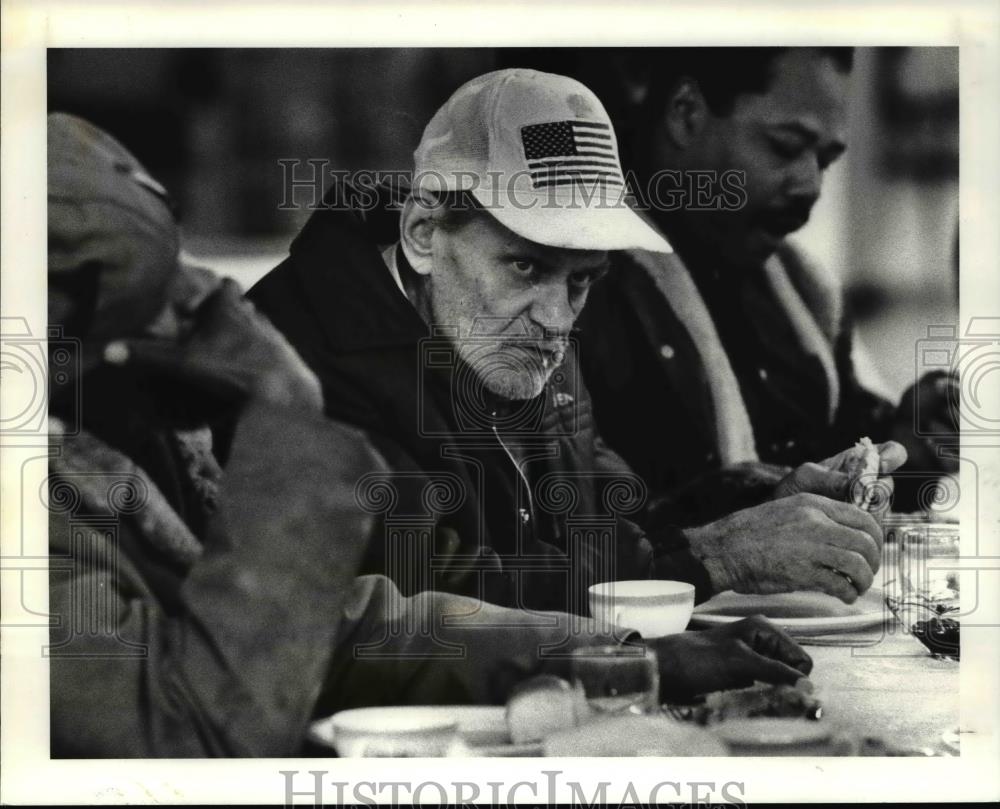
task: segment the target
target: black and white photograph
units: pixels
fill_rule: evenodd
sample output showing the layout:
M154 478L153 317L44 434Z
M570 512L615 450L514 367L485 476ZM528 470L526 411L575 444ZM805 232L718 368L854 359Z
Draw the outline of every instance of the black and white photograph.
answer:
M186 3L158 34L154 12L73 28L83 16L30 18L4 37L4 72L33 71L33 85L4 82L3 439L3 802L746 805L755 801L996 799L1000 356L997 8L968 2L953 14L955 33L876 35L877 19L855 7L856 34L833 12L827 35L712 35L669 8L633 8L605 35L530 36L529 13L499 15L515 32L491 37L484 5L478 30L283 40L260 16L253 38ZM29 20L51 27L28 49ZM641 10L643 38L620 34ZM946 9L925 23L950 31ZM35 182L9 183L13 163Z

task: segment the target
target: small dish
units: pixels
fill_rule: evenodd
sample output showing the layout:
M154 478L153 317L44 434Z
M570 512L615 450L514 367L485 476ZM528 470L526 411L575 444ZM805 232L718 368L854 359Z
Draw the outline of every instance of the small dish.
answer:
M832 729L822 723L803 719L781 718L757 718L726 721L715 726L713 731L729 748L731 755L738 756L827 756L836 754Z
M309 732L310 741L337 751L340 756L351 755L340 752L338 728L339 720L344 714L366 712L358 718L368 724L380 718L373 712L381 712L400 717L399 721L415 721L417 716L438 726L457 724L457 733L453 741L443 752L419 753L423 755L490 757L520 757L541 755L541 746L537 744L514 745L509 739L504 706L481 706L438 705L434 706L405 706L357 709L341 712L312 723Z

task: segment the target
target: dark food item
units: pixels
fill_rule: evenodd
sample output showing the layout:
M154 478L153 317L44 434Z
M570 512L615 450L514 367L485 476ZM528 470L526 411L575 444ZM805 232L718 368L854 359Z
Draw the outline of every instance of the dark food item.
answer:
M956 660L960 660L960 623L953 619L941 617L935 617L928 620L918 621L911 626L911 633L926 646L934 656Z
M813 695L813 684L806 678L802 678L794 685L772 685L759 683L749 688L716 692L706 696L703 703L681 708L673 705L668 711L672 716L688 719L702 726L735 718L774 717L805 718L817 720L822 716L822 705Z
M924 610L931 617L910 623L910 633L920 641L935 657L960 661L960 621L945 616L960 611L955 599L944 601L937 601L920 594L916 594L904 601L886 595L886 603L905 625L909 621L904 617L906 608ZM955 586L951 588L957 594L957 580Z

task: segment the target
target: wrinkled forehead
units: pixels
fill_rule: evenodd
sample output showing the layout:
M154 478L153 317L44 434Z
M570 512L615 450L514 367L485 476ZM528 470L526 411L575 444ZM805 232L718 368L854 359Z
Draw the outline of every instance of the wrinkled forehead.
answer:
M771 81L767 94L743 94L736 99L733 112L734 117L769 125L800 123L814 130L840 136L844 128L850 79L850 74L839 69L832 57L814 49L795 48L776 56L771 68Z

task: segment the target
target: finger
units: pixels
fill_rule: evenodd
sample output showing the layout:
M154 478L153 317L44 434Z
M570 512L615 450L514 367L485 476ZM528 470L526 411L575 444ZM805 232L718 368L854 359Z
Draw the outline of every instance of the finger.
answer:
M777 684L787 684L792 685L802 677L803 671L782 661L765 656L751 649L747 648L742 658L740 667L744 673L750 676L756 681Z
M819 465L829 470L836 471L842 471L846 461L857 453L855 448L848 448L819 462Z
M873 540L871 536L863 531L838 525L830 522L823 538L829 548L857 554L871 571L877 571L881 564L882 553L881 546Z
M882 530L875 518L866 511L852 504L822 497L816 496L808 498L809 504L819 509L832 521L842 526L863 531L869 535L876 543L881 554L883 538Z
M813 664L811 657L787 632L760 614L736 623L745 625L743 629L743 640L756 652L781 661L794 667L803 674L807 674L811 671Z
M836 499L845 498L850 482L849 476L842 472L833 470L817 463L804 463L794 471L794 484L798 490Z
M907 459L907 453L903 445L895 441L888 441L875 446L880 455L879 474L889 474L904 464Z
M860 595L854 584L843 574L834 569L820 566L816 568L813 578L813 587L848 604L854 603Z
M871 586L874 580L874 570L865 557L856 552L833 546L827 546L827 551L822 555L823 563L829 566L836 572L848 576L859 595L867 591Z

